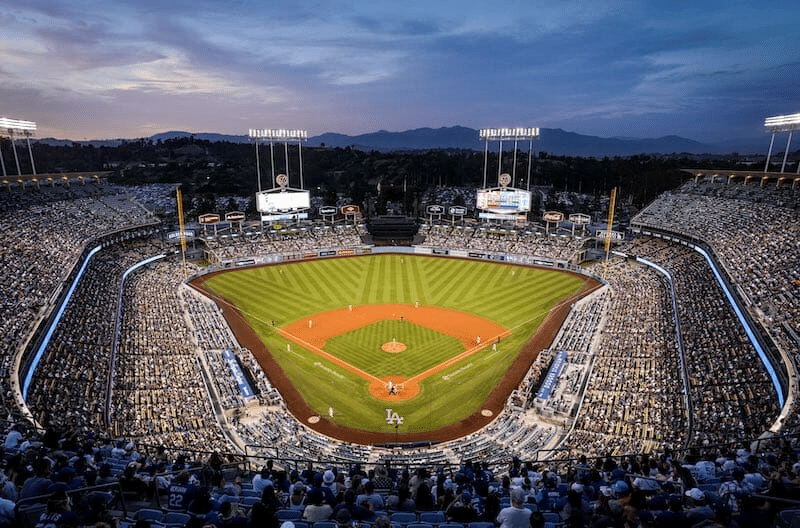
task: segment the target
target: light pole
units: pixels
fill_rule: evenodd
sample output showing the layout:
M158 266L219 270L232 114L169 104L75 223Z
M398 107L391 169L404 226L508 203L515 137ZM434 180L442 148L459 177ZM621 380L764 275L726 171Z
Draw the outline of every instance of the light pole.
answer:
M480 129L479 136L485 143L484 155L485 153L483 189L487 187L488 155L488 145L489 141L499 141L498 168L498 179L502 172L501 168L502 164L502 144L504 140L514 141L513 154L512 181L516 186L516 163L518 140L529 140L528 172L528 179L527 186L529 191L532 154L532 140L540 138L540 129L537 127L518 127L514 128L496 128Z
M764 124L766 130L771 133L771 140L769 149L766 160L764 172L768 172L776 132L789 132L780 173L783 173L786 165L793 130L800 129L800 113L795 114L774 116L766 118ZM798 161L798 173L800 173L800 161Z
M15 160L17 171L17 175L21 177L21 171L15 143L14 133L20 133L26 138L32 169L32 174L36 176L36 172L30 142L30 136L37 130L36 122L0 117L0 135L6 132L10 140ZM2 163L3 177L7 176L4 161L0 155L0 163Z

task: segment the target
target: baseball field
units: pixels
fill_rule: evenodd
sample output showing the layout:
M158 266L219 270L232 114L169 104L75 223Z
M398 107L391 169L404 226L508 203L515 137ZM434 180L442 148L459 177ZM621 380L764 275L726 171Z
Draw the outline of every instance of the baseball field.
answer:
M194 283L218 301L241 343L251 349L298 419L319 430L354 442L403 441L445 438L469 425L472 429L489 422L500 409L510 390L519 383L540 349L534 339L548 317L551 337L561 320L553 320L554 307L566 314L569 304L595 284L584 277L568 273L482 261L399 254L386 254L307 261L215 273Z

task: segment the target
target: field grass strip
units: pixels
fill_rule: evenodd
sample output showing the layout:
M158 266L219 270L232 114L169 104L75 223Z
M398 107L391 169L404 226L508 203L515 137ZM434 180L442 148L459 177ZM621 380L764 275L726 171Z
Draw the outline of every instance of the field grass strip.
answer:
M368 381L376 381L380 383L384 382L380 379L360 369L341 359L326 352L320 348L294 335L289 333L282 329L278 329L278 333L284 337L308 349L317 355L330 361Z
M495 336L491 339L487 341L485 345L477 345L467 350L434 366L427 370L408 379L405 383L418 383L430 376L441 371L489 346L490 344L494 343L499 339L503 338L511 334L510 330L502 333Z

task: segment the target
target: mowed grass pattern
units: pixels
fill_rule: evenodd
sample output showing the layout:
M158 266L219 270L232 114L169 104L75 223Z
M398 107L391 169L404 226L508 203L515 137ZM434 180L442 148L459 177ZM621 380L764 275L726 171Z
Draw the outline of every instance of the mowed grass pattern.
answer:
M387 254L319 260L238 270L216 275L207 281L206 288L236 304L311 407L324 417L333 406L337 423L364 430L394 432L394 427L386 424L386 403L371 396L366 382L348 371L292 344L287 351L287 340L277 333L271 323L279 327L315 313L356 305L396 303L429 305L458 310L494 321L512 332L496 351L481 352L451 366L440 375L433 376L422 382L420 395L409 401L393 404L392 408L405 418L405 431L431 430L459 421L476 411L507 370L554 304L582 289L582 281L572 275L549 270L482 261L411 255ZM363 336L354 341L352 336L329 340L331 353L338 355L373 349L382 331L378 324L374 329L362 329ZM376 353L374 366L369 355L353 359L371 368L364 370L380 377L379 369L400 366L380 363L385 359ZM411 336L402 340L410 347L427 347L426 336L420 335L421 343L412 342Z
M412 323L391 320L372 324L328 340L324 350L377 377L401 376L408 378L425 371L464 351L462 344L456 339ZM382 350L380 346L394 338L408 347L401 353L390 353Z

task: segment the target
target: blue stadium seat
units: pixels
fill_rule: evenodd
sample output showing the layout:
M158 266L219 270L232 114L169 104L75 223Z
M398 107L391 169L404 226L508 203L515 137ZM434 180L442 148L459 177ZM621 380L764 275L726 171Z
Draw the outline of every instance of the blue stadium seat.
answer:
M551 512L543 512L543 517L546 523L547 522L557 524L561 522L561 518L560 518L559 514Z
M243 504L246 508L252 507L253 504L260 501L260 497L242 497L241 500L241 504Z
M445 522L444 512L440 511L430 511L426 512L420 512L419 517L419 521L422 523L428 523L438 525Z
M280 509L276 513L278 520L283 521L288 520L292 520L292 521L301 519L302 515L302 511L294 509Z
M134 518L136 520L143 520L154 521L158 523L163 523L164 517L164 513L159 510L148 508L142 508L135 513Z
M163 521L167 528L171 528L184 527L188 524L192 517L188 514L179 512L167 512L164 517Z
M438 528L465 528L465 525L461 523L453 522L447 522L439 524Z
M414 523L418 523L418 519L416 514L411 512L398 512L391 514L390 519L393 525L404 526Z

